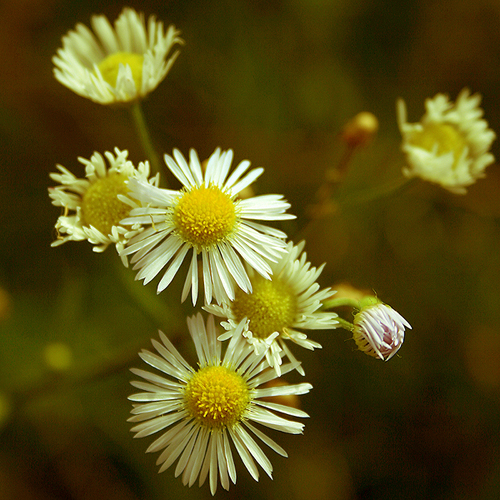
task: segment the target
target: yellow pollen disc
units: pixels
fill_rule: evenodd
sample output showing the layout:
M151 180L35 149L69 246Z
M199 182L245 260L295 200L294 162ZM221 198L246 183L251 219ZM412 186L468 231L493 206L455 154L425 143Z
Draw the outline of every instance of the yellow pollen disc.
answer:
M430 123L426 125L422 131L413 132L410 141L412 145L419 147L428 151L433 151L437 143L437 154L442 155L452 151L455 159L454 166L455 166L463 151L467 144L465 138L454 126L447 124Z
M117 197L118 194L126 195L129 191L125 183L128 178L123 174L112 173L105 177L100 178L89 187L83 197L81 206L82 212L82 223L86 226L93 226L106 236L110 234L112 226L119 225L120 221L129 215L131 207L121 201Z
M116 85L120 63L124 65L124 66L129 65L131 69L136 88L139 91L142 87L142 78L144 57L142 54L123 52L118 52L110 55L100 62L98 66L101 73L105 81L115 88Z
M271 281L256 275L252 280L253 293L248 294L237 288L235 300L231 304L232 311L235 316L237 321L241 321L246 316L250 321L249 328L256 337L265 338L277 331L281 334L285 333L286 328L291 327L294 323L297 311L297 303L296 296L291 287L274 276Z
M244 379L237 373L223 366L208 366L199 370L188 383L185 392L185 406L190 415L200 423L210 428L219 428L231 426L239 422L250 401L250 395L248 387Z
M234 228L236 217L235 205L228 194L224 193L216 186L201 186L183 194L174 210L174 223L181 237L189 243L198 248L210 247L226 239L231 233Z

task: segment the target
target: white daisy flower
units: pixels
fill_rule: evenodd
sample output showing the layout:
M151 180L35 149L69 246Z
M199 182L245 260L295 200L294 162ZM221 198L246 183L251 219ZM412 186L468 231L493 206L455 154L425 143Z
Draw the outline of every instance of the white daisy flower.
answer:
M463 89L454 103L449 101L447 95L439 94L425 102L426 112L419 123L407 123L406 104L400 99L397 103L398 124L403 137L402 150L406 155L408 166L402 170L407 177L419 177L430 182L436 183L456 194L466 194L466 188L485 175L483 170L494 161L493 155L488 152L496 135L488 126L487 122L482 117L484 112L479 106L481 99L479 94L470 95L468 89Z
M272 478L272 465L253 435L280 455L287 457L287 452L253 424L256 424L291 434L302 434L304 424L286 419L276 413L300 417L309 417L305 412L286 405L265 401L268 397L307 394L312 387L309 383L265 388L261 386L275 378L274 371L267 369L262 356L257 356L239 333L232 338L222 358L213 316L209 317L206 328L201 313L188 319L188 328L194 341L199 361L197 370L191 367L161 331L160 336L162 343L152 340L158 355L144 349L139 355L146 363L160 371L162 375L132 368L133 373L146 381L132 381L133 386L143 391L128 398L135 402L130 422L139 422L131 430L137 434L133 437L142 437L165 431L148 447L147 452L162 452L157 461L161 473L178 460L174 476L182 475L183 484L191 487L198 478L200 487L208 476L212 495L216 492L219 478L222 488L229 489L229 480L236 484L236 469L233 457L234 448L252 477L258 482L259 472L255 462ZM283 366L283 372L289 372L297 366L294 362Z
M169 285L188 253L191 252L190 265L182 294L183 302L191 290L193 306L197 303L198 289L198 261L201 256L205 303L209 304L214 296L218 304L235 299L235 283L246 292L251 291L251 282L243 265L242 259L266 279L270 279L271 270L270 263L276 262L284 251L286 234L255 221L292 219L296 216L284 213L290 206L281 195L265 195L244 199L237 199L238 194L262 174L263 168L254 169L244 175L251 163L245 160L228 176L233 156L232 149L221 153L219 148L211 155L203 174L196 151L191 148L189 165L178 150L173 151L173 158L165 154L166 165L184 186L180 191L161 189L133 179L128 184L132 196L149 207L134 209L122 224L138 224L149 225L148 229L130 240L128 246L120 255L136 254L131 259L135 270L139 269L136 279L143 279L145 284L151 281L169 264L158 285L158 294Z
M285 356L295 363L296 359L286 344L288 340L307 349L321 348L320 344L309 339L301 330L319 329L324 330L338 327L337 314L332 312L319 312L323 300L331 297L334 292L328 288L321 290L316 281L323 270L324 264L317 269L306 261L307 255L303 250L305 241L295 245L289 241L285 253L278 262L271 264L272 274L271 280L264 279L249 269L249 273L253 291L248 293L237 289L235 300L221 306L211 305L204 308L209 312L227 320L220 324L227 330L218 340L226 340L234 336L243 327L244 331L243 335L253 347L257 356L265 353L267 361L280 377L282 357ZM297 370L304 376L303 368L298 365Z
M130 8L124 8L113 27L104 15L96 15L91 18L92 31L80 22L62 38L63 47L58 49L57 54L53 57L54 75L58 81L78 94L100 104L124 103L142 98L154 90L167 74L178 55L179 50L168 56L175 44L184 44L179 33L172 24L165 33L163 23L150 16L147 27L143 15Z
M374 298L356 314L353 321L354 325L353 338L360 350L369 355L380 359L386 361L393 357L403 344L404 338L405 327L411 329L410 324L397 312L389 306L381 302L378 299Z
M94 245L93 250L101 253L113 242L118 252L122 251L127 240L143 230L139 225L128 229L120 225L120 221L128 215L131 209L141 205L135 200L123 196L129 193L126 182L133 177L151 185L158 185L158 175L148 180L150 171L148 162L140 163L137 168L127 159L128 151L115 148L115 154L106 151L104 155L109 163L109 168L103 156L96 151L89 160L79 157L78 159L85 167L85 179L78 178L61 165L56 165L60 173L51 173L50 177L61 185L49 188L49 195L54 206L64 207L64 214L59 217L56 224L57 238L51 246L57 246L69 241L87 240ZM123 265L128 266L126 257L122 256Z

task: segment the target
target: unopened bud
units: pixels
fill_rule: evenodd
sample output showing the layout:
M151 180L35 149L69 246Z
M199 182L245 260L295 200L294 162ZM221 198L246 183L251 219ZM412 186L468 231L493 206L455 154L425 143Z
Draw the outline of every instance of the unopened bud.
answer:
M355 316L353 321L354 325L353 338L360 350L369 355L386 361L393 357L403 344L404 338L405 327L411 329L410 324L397 312L389 306L381 302L375 297L368 297L362 300L364 303L360 310Z
M369 112L360 112L345 124L341 133L341 138L350 148L363 147L368 145L378 130L379 126L378 120L375 115Z

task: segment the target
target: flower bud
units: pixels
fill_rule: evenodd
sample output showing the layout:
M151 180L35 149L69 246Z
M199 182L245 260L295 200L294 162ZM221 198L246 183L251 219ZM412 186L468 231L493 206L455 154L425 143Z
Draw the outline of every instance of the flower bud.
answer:
M397 312L389 306L381 302L375 297L368 297L362 300L362 306L354 318L354 322L353 338L360 350L369 355L386 361L390 359L400 348L403 343L405 327L411 329L410 324Z
M369 112L360 112L345 124L341 133L341 138L350 148L361 147L368 145L378 130L379 125L378 120L375 115Z

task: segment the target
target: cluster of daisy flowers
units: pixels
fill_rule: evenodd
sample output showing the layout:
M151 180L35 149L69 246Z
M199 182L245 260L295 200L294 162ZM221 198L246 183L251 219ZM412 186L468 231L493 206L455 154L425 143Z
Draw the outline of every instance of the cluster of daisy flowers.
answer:
M164 291L174 278L184 260L189 260L181 301L190 296L194 306L201 290L205 310L209 313L207 325L200 314L188 320L188 328L195 344L199 360L199 370L191 368L164 334L160 333L161 342L153 341L157 354L144 351L140 355L144 361L161 372L162 376L141 370L132 370L147 382L134 382L134 386L145 391L130 397L135 403L131 420L139 423L132 428L138 438L164 431L147 451L163 451L157 461L162 472L178 459L175 471L190 487L198 478L201 485L208 476L211 492L215 493L218 482L227 489L237 478L231 447L235 449L251 475L257 480L259 475L257 464L271 477L272 469L270 462L252 435L282 456L287 453L254 424L294 434L302 433L303 425L285 417L308 417L302 410L261 398L306 394L312 386L306 383L268 387L263 385L294 370L305 373L287 343L313 350L322 346L307 337L303 330L337 328L337 313L321 311L322 301L334 294L329 288L320 290L317 280L323 268L312 267L303 251L305 242L296 245L286 241L286 234L263 223L294 218L286 212L290 206L281 195L262 195L244 199L237 196L263 173L263 168L249 170L250 162L244 160L231 172L233 152L217 150L209 157L204 170L195 150L190 150L189 163L178 150L165 157L166 166L184 186L179 190L158 188L158 176L149 179L148 162L141 163L137 169L127 159L127 152L105 153L111 168L106 169L104 157L97 153L89 160L80 159L86 166L86 179L78 179L63 167L58 165L59 173L51 176L61 184L49 191L53 203L65 209L56 226L59 236L54 245L70 240L88 239L99 252L113 242L125 264L130 259L138 278L147 283L159 275L158 292ZM216 331L215 316L220 318L224 333Z
M292 372L306 373L296 356L301 347L312 351L322 346L309 337L309 330L347 329L359 350L384 362L394 357L402 346L406 329L412 328L400 314L374 296L346 297L318 284L324 265L315 268L307 259L304 241L292 242L284 231L273 226L296 217L288 212L290 205L281 194L248 195L249 189L262 174L263 168L252 168L246 159L233 168L233 151L217 149L203 162L192 148L186 158L178 149L164 156L166 170L180 182L180 189L162 189L159 174L152 175L148 160L135 165L128 159L128 151L115 148L113 152L95 153L89 159L77 158L84 167L84 177L78 177L61 165L49 176L58 184L48 189L52 203L63 211L56 223L54 247L69 241L87 240L100 253L112 243L124 265L131 266L145 286L157 279L157 293L165 292L185 264L180 302L189 300L205 309L187 320L187 328L195 346L198 362L194 369L164 334L152 341L155 353L145 350L138 355L155 371L131 370L140 379L131 383L142 392L131 395L133 429L136 437L157 436L146 451L160 453L157 462L161 472L173 466L185 485L208 482L213 495L219 483L226 489L236 481L235 451L252 477L258 481L260 468L271 477L273 468L262 445L285 457L286 451L263 431L268 428L291 434L302 434L305 424L295 420L308 417L307 413L276 398L307 394L313 387L307 383L289 385L276 379ZM92 30L80 23L62 39L62 46L53 58L55 78L72 91L102 105L135 105L158 86L170 70L184 42L174 25L167 28L153 16L147 20L133 9L125 8L113 25L102 15L91 17ZM425 101L426 113L418 123L408 123L405 101L397 102L397 116L406 162L403 174L437 184L456 194L465 194L468 187L485 175L485 168L495 161L490 149L496 136L483 118L479 95L463 89L454 103L443 93ZM373 114L361 113L345 127L342 137L350 152L368 143L379 124ZM347 305L355 310L350 323L330 309Z
M257 464L271 477L272 465L254 436L281 456L287 456L285 451L254 424L293 434L301 433L304 426L288 417L308 417L302 410L265 399L287 395L297 396L309 392L311 384L265 386L271 381L294 370L304 375L304 370L292 351L291 345L313 350L322 346L305 334L304 330L327 330L339 327L338 314L321 309L334 293L330 288L321 289L317 281L324 266L312 267L304 251L305 243L286 242L286 234L262 223L294 218L286 212L290 205L279 195L262 195L244 199L237 196L263 173L261 168L248 171L250 163L244 160L230 173L233 151L221 152L219 148L211 155L203 169L196 152L191 149L188 162L178 150L165 157L165 164L184 186L179 190L158 188L158 176L150 177L147 161L135 168L127 158L127 152L116 149L114 153L94 154L90 160L79 158L86 168L86 178L78 179L61 165L51 177L61 184L49 190L53 203L65 209L55 225L59 235L54 244L86 239L100 252L113 242L126 266L129 257L138 278L147 283L159 276L158 292L164 291L174 278L185 258L190 262L180 300L190 295L194 306L201 290L205 310L208 314L207 324L200 313L188 320L188 328L195 345L199 361L196 371L188 364L164 334L160 332L160 342L153 340L156 354L146 351L139 353L142 359L162 375L135 369L134 373L145 380L132 383L144 392L132 395L134 431L137 438L161 433L147 450L161 453L157 462L162 472L177 461L175 471L189 487L198 479L200 486L209 477L210 491L215 494L218 482L226 489L237 480L232 448L234 448L252 477L259 479ZM372 356L375 351L381 359L390 359L401 346L408 323L396 313L387 315L384 308L372 304L355 317L353 337L361 350ZM222 332L215 323L216 316L220 321Z

